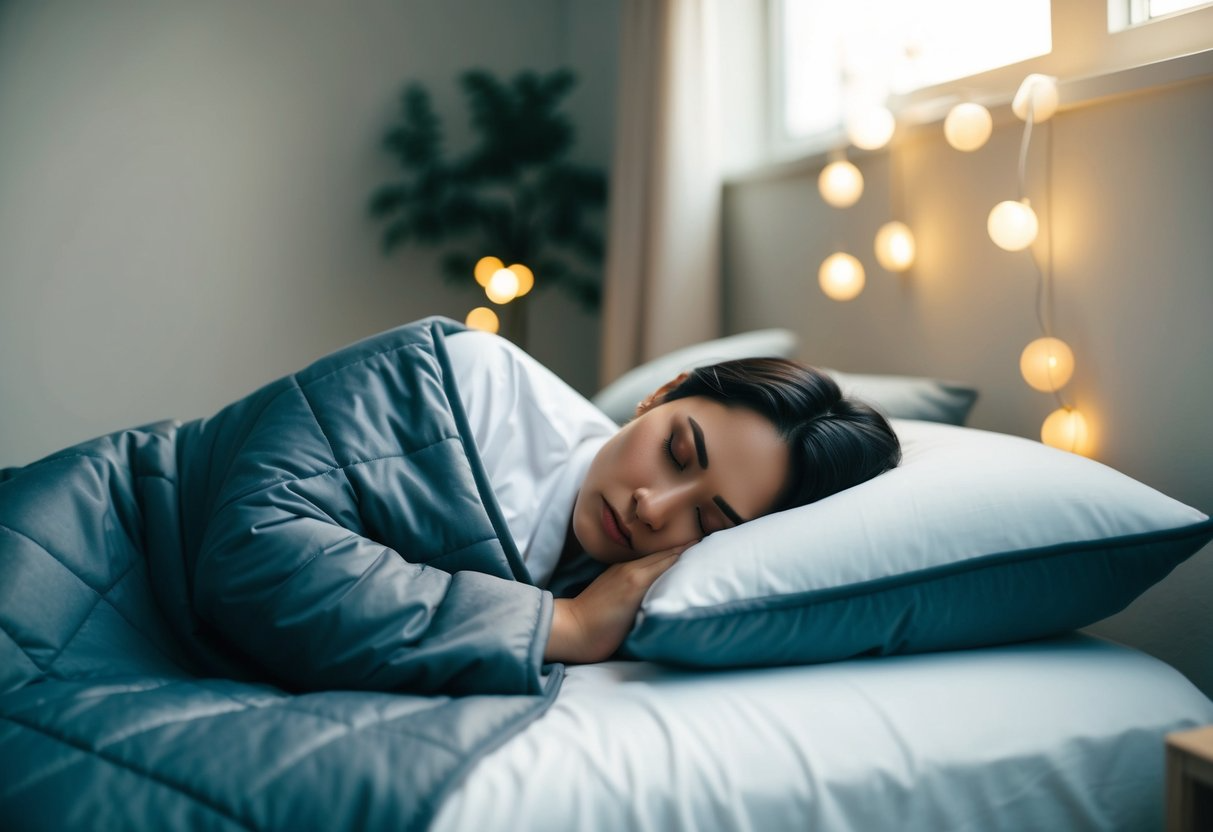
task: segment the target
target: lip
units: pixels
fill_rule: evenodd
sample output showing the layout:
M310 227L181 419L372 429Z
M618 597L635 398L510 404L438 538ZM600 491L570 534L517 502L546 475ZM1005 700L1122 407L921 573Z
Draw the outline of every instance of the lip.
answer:
M614 510L604 498L601 518L604 530L608 537L618 544L631 550L633 546L630 536Z

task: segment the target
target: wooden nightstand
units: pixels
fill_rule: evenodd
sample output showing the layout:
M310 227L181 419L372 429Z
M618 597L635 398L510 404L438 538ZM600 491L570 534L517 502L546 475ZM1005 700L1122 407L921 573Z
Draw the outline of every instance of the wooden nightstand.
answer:
M1213 725L1201 728L1168 734L1166 738L1166 792L1167 832L1206 832L1213 829Z

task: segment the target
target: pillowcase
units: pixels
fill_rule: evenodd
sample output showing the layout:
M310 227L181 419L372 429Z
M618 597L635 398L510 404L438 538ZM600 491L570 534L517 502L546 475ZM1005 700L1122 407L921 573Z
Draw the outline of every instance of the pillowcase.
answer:
M749 332L704 342L677 350L632 369L598 392L590 401L617 423L621 425L633 418L638 403L659 387L682 372L698 367L735 359L757 357L777 357L790 358L795 355L798 341L794 333L786 329L773 328Z
M875 407L889 417L940 422L955 425L964 425L978 396L978 390L957 383L922 377L887 375L854 374L826 369L839 385L845 395L861 400Z
M892 420L904 447L900 467L813 504L760 518L736 528L715 533L693 547L649 589L623 651L632 657L703 667L718 667L822 662L862 655L883 655L982 646L1039 638L1079 628L1119 611L1213 538L1213 525L1204 514L1098 462L1018 437L928 422Z

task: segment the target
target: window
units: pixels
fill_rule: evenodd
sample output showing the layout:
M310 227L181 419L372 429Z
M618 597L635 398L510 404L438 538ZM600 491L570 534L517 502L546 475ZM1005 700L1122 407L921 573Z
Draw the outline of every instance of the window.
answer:
M1209 4L1209 0L1109 0L1108 14L1110 31L1120 31L1126 28L1155 20L1174 14L1192 10Z
M794 140L831 130L840 124L848 101L881 99L965 77L1048 53L1051 49L1050 0L920 0L911 3L894 0L779 0L776 24L780 37L781 74L785 79L782 100L785 137Z
M1008 103L1025 76L1035 72L1059 77L1073 101L1149 87L1205 70L1213 43L1213 0L915 0L766 0L769 9L768 52L770 56L767 158L772 160L825 152L843 141L842 125L851 106L863 111L875 103L888 104L900 123L925 123L942 119L952 104L973 99L990 106Z

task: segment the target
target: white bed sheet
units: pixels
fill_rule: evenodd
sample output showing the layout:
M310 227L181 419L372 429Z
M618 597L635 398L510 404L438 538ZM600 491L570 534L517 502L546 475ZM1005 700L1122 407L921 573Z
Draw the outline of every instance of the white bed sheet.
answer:
M442 832L506 830L815 830L870 832L877 830L1147 830L1163 828L1164 733L1213 721L1213 703L1176 670L1142 652L1077 633L1060 639L989 649L854 661L804 667L721 672L684 672L646 663L612 662L570 668L562 690L549 712L479 762L444 803L433 828Z

